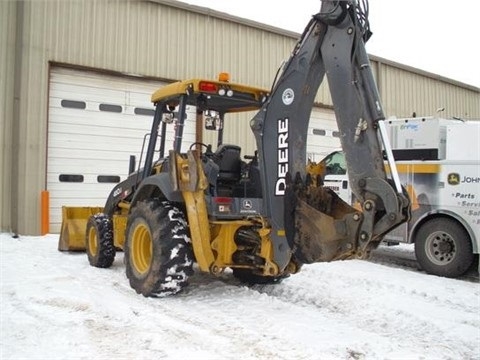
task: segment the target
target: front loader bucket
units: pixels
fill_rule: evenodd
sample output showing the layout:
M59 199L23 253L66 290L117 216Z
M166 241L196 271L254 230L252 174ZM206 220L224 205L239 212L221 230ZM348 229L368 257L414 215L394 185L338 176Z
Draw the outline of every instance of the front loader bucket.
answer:
M85 251L86 228L89 217L95 214L103 211L103 207L66 207L65 205L62 209L62 222L58 248L59 251Z

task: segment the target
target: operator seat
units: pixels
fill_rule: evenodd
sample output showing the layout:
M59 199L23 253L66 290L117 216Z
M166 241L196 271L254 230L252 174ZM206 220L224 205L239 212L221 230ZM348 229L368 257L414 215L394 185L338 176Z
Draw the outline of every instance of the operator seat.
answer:
M214 154L214 159L215 163L219 166L219 172L218 176L217 181L224 182L235 182L240 180L241 176L241 168L242 164L241 157L241 149L238 145L222 144L217 149Z

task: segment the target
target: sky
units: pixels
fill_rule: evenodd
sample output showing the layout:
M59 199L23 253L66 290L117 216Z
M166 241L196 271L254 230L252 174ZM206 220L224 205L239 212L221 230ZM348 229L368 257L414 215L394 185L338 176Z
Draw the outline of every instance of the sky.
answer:
M480 88L480 63L479 28L480 0L369 0L370 13L369 18L373 36L366 45L368 53L436 74ZM207 7L216 10L296 32L301 33L312 15L320 10L320 0L301 0L289 1L267 0L184 0L189 4Z

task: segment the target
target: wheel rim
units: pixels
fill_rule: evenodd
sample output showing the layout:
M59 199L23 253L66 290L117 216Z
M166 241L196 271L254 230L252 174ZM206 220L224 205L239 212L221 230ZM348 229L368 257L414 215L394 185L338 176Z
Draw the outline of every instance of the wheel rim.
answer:
M89 251L91 255L96 256L98 252L98 238L97 233L94 227L92 227L89 229L88 238L88 251Z
M438 231L433 233L428 236L425 244L426 254L429 260L433 263L437 265L445 265L451 262L456 254L456 250L454 238L447 233L442 231Z
M143 275L149 270L152 259L152 250L153 246L151 234L148 227L144 224L138 224L135 228L133 233L131 251L131 258L134 269L140 274Z

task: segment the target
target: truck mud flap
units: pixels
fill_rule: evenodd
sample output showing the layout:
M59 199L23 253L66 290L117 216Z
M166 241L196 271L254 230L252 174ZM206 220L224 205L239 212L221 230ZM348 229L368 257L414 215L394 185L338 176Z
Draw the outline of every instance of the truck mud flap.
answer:
M62 209L62 223L58 246L58 251L85 251L86 249L85 241L86 237L86 228L89 217L95 214L103 211L103 207L68 207L64 206Z

